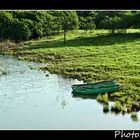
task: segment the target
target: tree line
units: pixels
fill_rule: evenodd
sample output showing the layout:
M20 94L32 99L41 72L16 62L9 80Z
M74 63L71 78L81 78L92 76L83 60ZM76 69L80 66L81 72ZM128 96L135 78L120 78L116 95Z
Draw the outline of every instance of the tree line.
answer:
M140 28L140 12L138 11L0 11L0 41L9 40L16 42L19 42L27 40L40 38L43 37L48 37L48 36L57 34L62 33L64 34L64 44L66 41L66 35L69 30L74 30L78 29L85 30L87 33L89 30L100 29L108 29L113 33L125 33L127 29L132 28Z

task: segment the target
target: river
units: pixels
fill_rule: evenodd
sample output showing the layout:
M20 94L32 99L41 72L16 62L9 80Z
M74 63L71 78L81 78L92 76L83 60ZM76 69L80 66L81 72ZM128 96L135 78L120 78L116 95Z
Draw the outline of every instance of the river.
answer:
M20 130L26 129L28 130L32 129L59 130L105 130L132 129L139 129L140 125L139 121L136 122L131 120L130 114L123 115L121 114L116 115L110 112L108 113L103 113L103 109L102 105L98 103L95 99L85 99L78 97L73 97L71 93L72 91L71 86L74 84L79 84L84 82L76 80L65 78L54 74L50 74L46 77L46 73L36 69L31 69L31 67L35 67L35 68L44 64L37 63L25 61L20 61L14 58L9 57L5 56L0 56L0 60L1 62L0 67L6 70L8 74L0 76L0 129L5 130ZM138 113L138 118L140 121L140 113Z

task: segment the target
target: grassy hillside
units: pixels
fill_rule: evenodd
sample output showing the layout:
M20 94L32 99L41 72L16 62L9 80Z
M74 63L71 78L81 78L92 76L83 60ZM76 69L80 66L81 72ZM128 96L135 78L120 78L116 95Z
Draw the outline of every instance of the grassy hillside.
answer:
M127 34L109 34L109 32L105 30L97 31L92 32L87 35L84 31L77 31L68 33L67 38L67 42L65 46L63 43L63 35L56 36L45 39L41 39L37 41L31 41L25 42L20 45L18 49L14 49L14 53L19 59L23 59L42 62L48 62L49 65L40 69L47 70L51 73L55 73L61 75L82 80L86 82L93 82L105 80L114 79L120 83L123 88L120 92L112 94L112 97L109 96L109 100L114 100L120 102L122 108L119 110L125 112L129 112L133 111L140 110L140 37L139 30L128 30ZM112 110L115 110L115 104Z

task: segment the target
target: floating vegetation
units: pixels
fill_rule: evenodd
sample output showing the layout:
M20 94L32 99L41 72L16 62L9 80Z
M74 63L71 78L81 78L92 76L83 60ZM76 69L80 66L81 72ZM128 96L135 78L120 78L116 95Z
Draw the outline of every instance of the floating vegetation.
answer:
M136 113L132 113L131 116L131 118L132 120L137 122L138 120L138 115Z
M35 68L31 66L27 66L31 69L35 69Z
M120 112L124 110L124 108L120 102L118 101L117 100L113 106L111 106L111 111L116 112Z
M47 72L46 76L48 77L49 75Z
M9 74L5 71L0 69L0 76L5 75Z
M0 76L5 75L9 74L8 73L8 72L7 68L5 68L3 63L4 62L0 61Z
M109 112L109 105L108 104L104 104L103 107L103 111L104 113Z
M108 104L108 94L106 93L102 95L99 94L96 99L97 99L97 101L104 104Z

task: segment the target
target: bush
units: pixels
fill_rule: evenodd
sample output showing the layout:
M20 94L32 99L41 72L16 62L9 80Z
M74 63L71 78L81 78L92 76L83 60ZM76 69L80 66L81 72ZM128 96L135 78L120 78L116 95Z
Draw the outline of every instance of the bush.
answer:
M23 20L19 21L18 19L14 19L13 23L11 25L11 29L10 27L8 33L9 31L9 39L15 41L16 42L20 42L25 40L29 40L32 34L31 30L30 32L29 24L27 20Z
M138 121L138 117L136 113L132 113L131 115L131 119L134 121Z
M108 104L104 104L103 107L103 112L108 112L109 110L109 105Z
M6 12L2 11L1 13L0 11L0 40L2 41L6 39L9 39L9 29L11 28L10 24L11 25L13 21L13 17L11 13Z
M96 99L97 99L97 101L101 103L108 104L108 94L107 93L101 96L100 94L99 94Z
M39 38L43 36L43 27L41 23L33 22L32 33L32 38L35 38L33 39L38 38Z
M124 110L124 108L119 101L117 101L114 103L116 104L111 107L111 111L118 112L120 112Z

